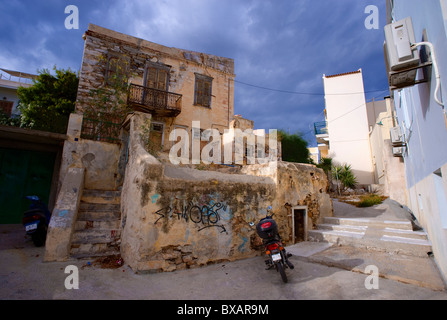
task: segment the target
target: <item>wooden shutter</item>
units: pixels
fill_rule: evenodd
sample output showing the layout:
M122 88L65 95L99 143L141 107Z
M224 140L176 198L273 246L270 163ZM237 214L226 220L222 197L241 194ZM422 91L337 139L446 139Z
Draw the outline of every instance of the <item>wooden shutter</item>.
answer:
M156 89L164 91L168 91L169 72L170 70L168 66L152 64L152 63L147 66L146 77L146 82L145 86L147 87Z
M210 107L211 105L212 83L212 78L203 75L197 74L196 73L195 86L195 104L201 106Z
M0 111L1 111L7 115L7 116L11 116L12 112L12 110L14 102L12 101L0 100Z
M202 103L203 106L210 107L211 97L211 82L207 80L208 81L204 81L204 92L202 100L203 100Z
M196 78L196 95L195 93L196 98L196 102L195 104L199 105L203 105L204 86L204 82L203 79L198 78L197 80Z
M167 91L168 72L166 70L158 69L157 89L165 91Z
M157 88L157 69L155 68L149 67L147 70L147 75L146 86L150 88Z

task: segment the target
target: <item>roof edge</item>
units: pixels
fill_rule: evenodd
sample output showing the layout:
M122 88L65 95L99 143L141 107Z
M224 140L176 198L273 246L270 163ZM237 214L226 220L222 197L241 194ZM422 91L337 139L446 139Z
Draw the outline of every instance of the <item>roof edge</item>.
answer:
M343 73L331 75L325 76L327 75L323 75L324 78L332 78L342 76L349 75L353 74L362 73L362 70L360 69L356 70L358 71L354 71Z

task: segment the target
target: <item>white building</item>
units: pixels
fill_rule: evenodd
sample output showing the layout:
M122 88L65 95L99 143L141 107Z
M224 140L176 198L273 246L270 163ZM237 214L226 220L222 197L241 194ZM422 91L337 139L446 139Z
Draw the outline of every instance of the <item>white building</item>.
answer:
M345 164L349 164L360 185L369 185L375 183L370 144L369 137L369 129L362 73L361 68L357 71L328 76L324 75L323 78L325 95L326 115L327 131L329 146L329 151L328 156L332 158L334 163Z
M408 192L410 208L428 234L431 242L435 259L443 275L447 280L447 115L446 111L447 91L447 0L418 1L414 0L393 0L387 1L387 24L411 18L414 38L417 42L431 43L432 50L425 45L417 47L420 58L420 64L425 61L430 61L434 64L425 70L422 68L417 71L417 79L419 83L392 89L391 93L394 99L397 118L396 127L400 133L402 147L396 148L400 150L405 166L406 185ZM431 54L431 60L422 57L430 52L434 50L436 61ZM439 70L440 80L436 79L435 62ZM437 100L442 99L443 107Z
M17 107L19 100L17 96L17 89L20 87L28 87L33 84L32 79L34 79L38 76L36 75L0 68L0 111L4 113L9 116L14 116L20 113Z

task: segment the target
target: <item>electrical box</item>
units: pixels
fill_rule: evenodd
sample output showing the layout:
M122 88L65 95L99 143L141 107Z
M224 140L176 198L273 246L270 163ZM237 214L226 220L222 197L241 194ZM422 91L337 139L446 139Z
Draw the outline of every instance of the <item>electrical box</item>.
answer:
M413 48L410 46L416 42L411 17L407 17L407 18L385 26L384 29L385 34L384 53L388 76L389 84L392 89L401 88L414 85L416 78L417 68L420 64L419 54L417 48Z
M393 156L396 157L403 157L403 155L405 151L405 147L393 147Z
M403 135L401 129L401 127L397 126L390 129L390 133L391 143L393 147L396 147L405 145L405 143Z

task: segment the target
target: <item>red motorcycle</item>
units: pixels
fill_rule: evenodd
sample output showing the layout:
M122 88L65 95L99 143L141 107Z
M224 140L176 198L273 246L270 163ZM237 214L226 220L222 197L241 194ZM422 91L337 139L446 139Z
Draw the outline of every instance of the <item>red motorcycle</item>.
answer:
M287 283L288 279L285 269L287 268L294 269L294 265L287 259L292 256L290 253L287 253L281 241L280 236L278 232L278 227L276 221L272 218L274 214L269 215L272 208L270 205L267 209L267 213L266 217L260 220L256 227L257 233L262 239L265 247L265 251L269 258L265 262L268 270L274 267L280 274L283 282Z

